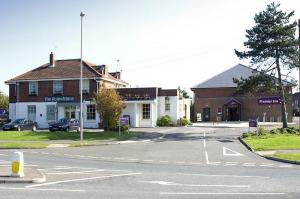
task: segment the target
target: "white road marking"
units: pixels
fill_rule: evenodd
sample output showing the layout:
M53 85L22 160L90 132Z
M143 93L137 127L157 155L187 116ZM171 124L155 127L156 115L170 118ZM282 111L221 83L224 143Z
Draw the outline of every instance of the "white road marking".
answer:
M160 163L169 163L169 161L157 161Z
M238 178L268 178L270 177L258 176L251 176L235 175L215 175L205 174L201 174L185 173L178 173L176 174L185 175L192 175L196 176L211 177L223 177Z
M161 195L285 195L285 193L256 193L252 192L248 193L244 192L239 193L239 192L221 192L160 192Z
M209 165L220 165L222 163L220 162L209 162Z
M141 160L144 162L154 162L154 160Z
M205 151L206 164L209 164L208 155L207 151Z
M274 164L262 164L259 166L264 167L274 167Z
M202 165L204 163L196 162L190 162L187 164L194 165Z
M8 156L10 155L4 154L0 154L0 156Z
M40 184L26 186L26 188L28 188L44 186L56 184L58 184L72 182L84 181L98 179L104 179L118 177L129 176L134 175L138 175L142 173L127 173L127 174L111 175L101 176L86 178L73 179L69 180L59 181L51 182Z
M279 165L280 168L292 168L293 166L294 165L290 165L286 164L287 165L283 164L285 165Z
M93 173L101 171L106 171L103 169L96 169L98 170L83 171L78 171L64 172L53 172L47 173L45 174L52 175L59 175L72 174L76 174L89 173Z
M56 191L71 192L84 192L84 190L76 190L60 189L47 189L31 188L21 188L17 187L19 188L15 187L0 187L0 189L11 190L25 190L40 191Z
M204 132L203 137L204 139L203 140L204 148L206 148L206 134Z
M238 164L238 162L224 162L227 164Z
M226 163L225 166L234 166L238 164L233 163L235 164L231 163Z
M139 159L131 158L130 158L126 160L133 161L139 161Z
M231 149L224 147L223 148L223 155L226 156L244 156L244 155ZM230 153L226 152L229 151L230 151Z
M219 185L207 184L184 184L172 182L164 181L141 181L139 182L145 183L156 184L164 186L179 186L196 187L222 187L239 188L248 188L251 186L249 185L223 185L217 184Z
M177 164L185 164L187 163L183 161L180 161L176 162L173 163Z
M116 160L124 160L126 158L118 157L113 158Z

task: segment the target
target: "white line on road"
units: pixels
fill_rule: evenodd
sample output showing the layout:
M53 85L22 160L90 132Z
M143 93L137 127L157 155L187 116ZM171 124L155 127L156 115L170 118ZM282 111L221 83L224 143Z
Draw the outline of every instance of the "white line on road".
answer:
M205 151L206 164L209 164L208 155L207 151Z
M259 166L264 167L274 167L274 164L262 164Z
M237 188L248 188L251 186L249 185L226 185L216 184L218 185L210 184L184 184L172 182L164 181L141 181L139 182L145 183L156 184L164 186L178 186L195 187L220 187Z
M101 176L86 178L73 179L69 180L59 181L51 182L40 184L26 186L26 188L28 188L44 186L56 184L58 184L72 182L84 181L89 180L100 179L104 179L118 177L123 177L125 176L138 175L142 173L127 173L127 174L111 175Z
M19 188L15 187L0 187L0 189L11 190L25 190L40 191L56 191L71 192L84 192L84 190L76 190L60 189L47 189L31 188L21 188L17 187Z
M226 147L223 147L223 155L226 156L244 156L244 155L240 153ZM227 152L228 150L229 152L230 153Z
M99 170L84 171L80 171L66 172L53 172L47 173L45 174L52 175L59 175L72 174L76 174L89 173L93 173L101 171L106 171L103 169L97 169Z
M169 163L169 161L157 161L160 163Z
M0 156L10 156L5 154L4 154L0 154Z
M204 132L203 137L204 139L203 140L204 148L206 148L206 134Z
M185 175L192 175L196 176L211 177L225 177L240 178L268 178L270 177L258 176L251 176L235 175L217 175L203 174L183 173L178 173L176 174Z
M248 193L244 192L238 193L240 192L230 192L232 193L228 192L226 193L218 192L220 193L216 192L215 193L213 192L202 192L204 193L198 192L160 192L161 195L283 195L286 193L256 193L252 192Z
M154 160L141 160L144 162L154 162Z
M280 168L292 168L293 166L294 165L289 165L285 164L287 165L279 165Z

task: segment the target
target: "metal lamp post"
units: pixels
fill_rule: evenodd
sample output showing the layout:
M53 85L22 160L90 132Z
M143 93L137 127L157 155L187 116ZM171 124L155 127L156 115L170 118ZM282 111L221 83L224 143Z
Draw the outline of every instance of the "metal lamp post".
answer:
M83 101L82 97L83 99L82 90L82 69L83 71L82 62L82 24L83 18L85 15L86 14L82 12L80 13L81 21L81 47L80 51L81 55L80 66L80 140L83 140Z

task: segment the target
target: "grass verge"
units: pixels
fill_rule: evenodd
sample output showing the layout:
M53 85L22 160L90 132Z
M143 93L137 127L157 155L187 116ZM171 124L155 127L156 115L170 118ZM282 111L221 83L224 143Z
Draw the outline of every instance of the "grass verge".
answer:
M21 131L22 132L15 131L4 131L0 132L0 140L8 140L29 141L42 141L63 140L67 140L76 141L80 140L80 133L78 132L43 132ZM140 133L134 132L122 132L121 136L119 136L118 132L102 131L98 131L100 132L84 132L83 137L84 135L84 140L110 140L108 139L117 140L126 140L133 137L140 135Z
M249 136L245 138L244 139L245 142L253 149L257 151L276 150L281 150L296 149L300 149L300 136L298 135L281 134L277 135L270 134L268 135L264 135L256 137L257 136Z
M300 153L284 153L280 154L275 154L271 156L273 157L287 160L300 162Z
M38 149L45 148L50 144L45 143L35 142L1 142L0 144L0 148L11 149Z

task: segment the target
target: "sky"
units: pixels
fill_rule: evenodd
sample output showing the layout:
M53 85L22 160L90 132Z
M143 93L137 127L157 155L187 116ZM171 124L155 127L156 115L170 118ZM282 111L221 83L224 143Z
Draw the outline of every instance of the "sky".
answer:
M54 52L56 59L71 59L80 58L80 11L84 11L86 15L83 19L83 59L98 64L108 64L110 72L122 69L122 79L128 82L133 87L152 87L175 88L180 87L190 91L190 88L239 63L248 65L247 61L237 59L233 49L243 50L243 42L246 41L245 34L246 29L250 29L254 24L254 15L260 11L264 10L271 1L267 0L148 0L12 0L0 0L0 69L1 73L0 90L8 95L8 85L4 84L5 81L48 62L50 52ZM274 1L281 4L281 9L288 12L295 10L295 16L293 20L300 18L300 1L295 0ZM298 80L298 71L291 74Z

